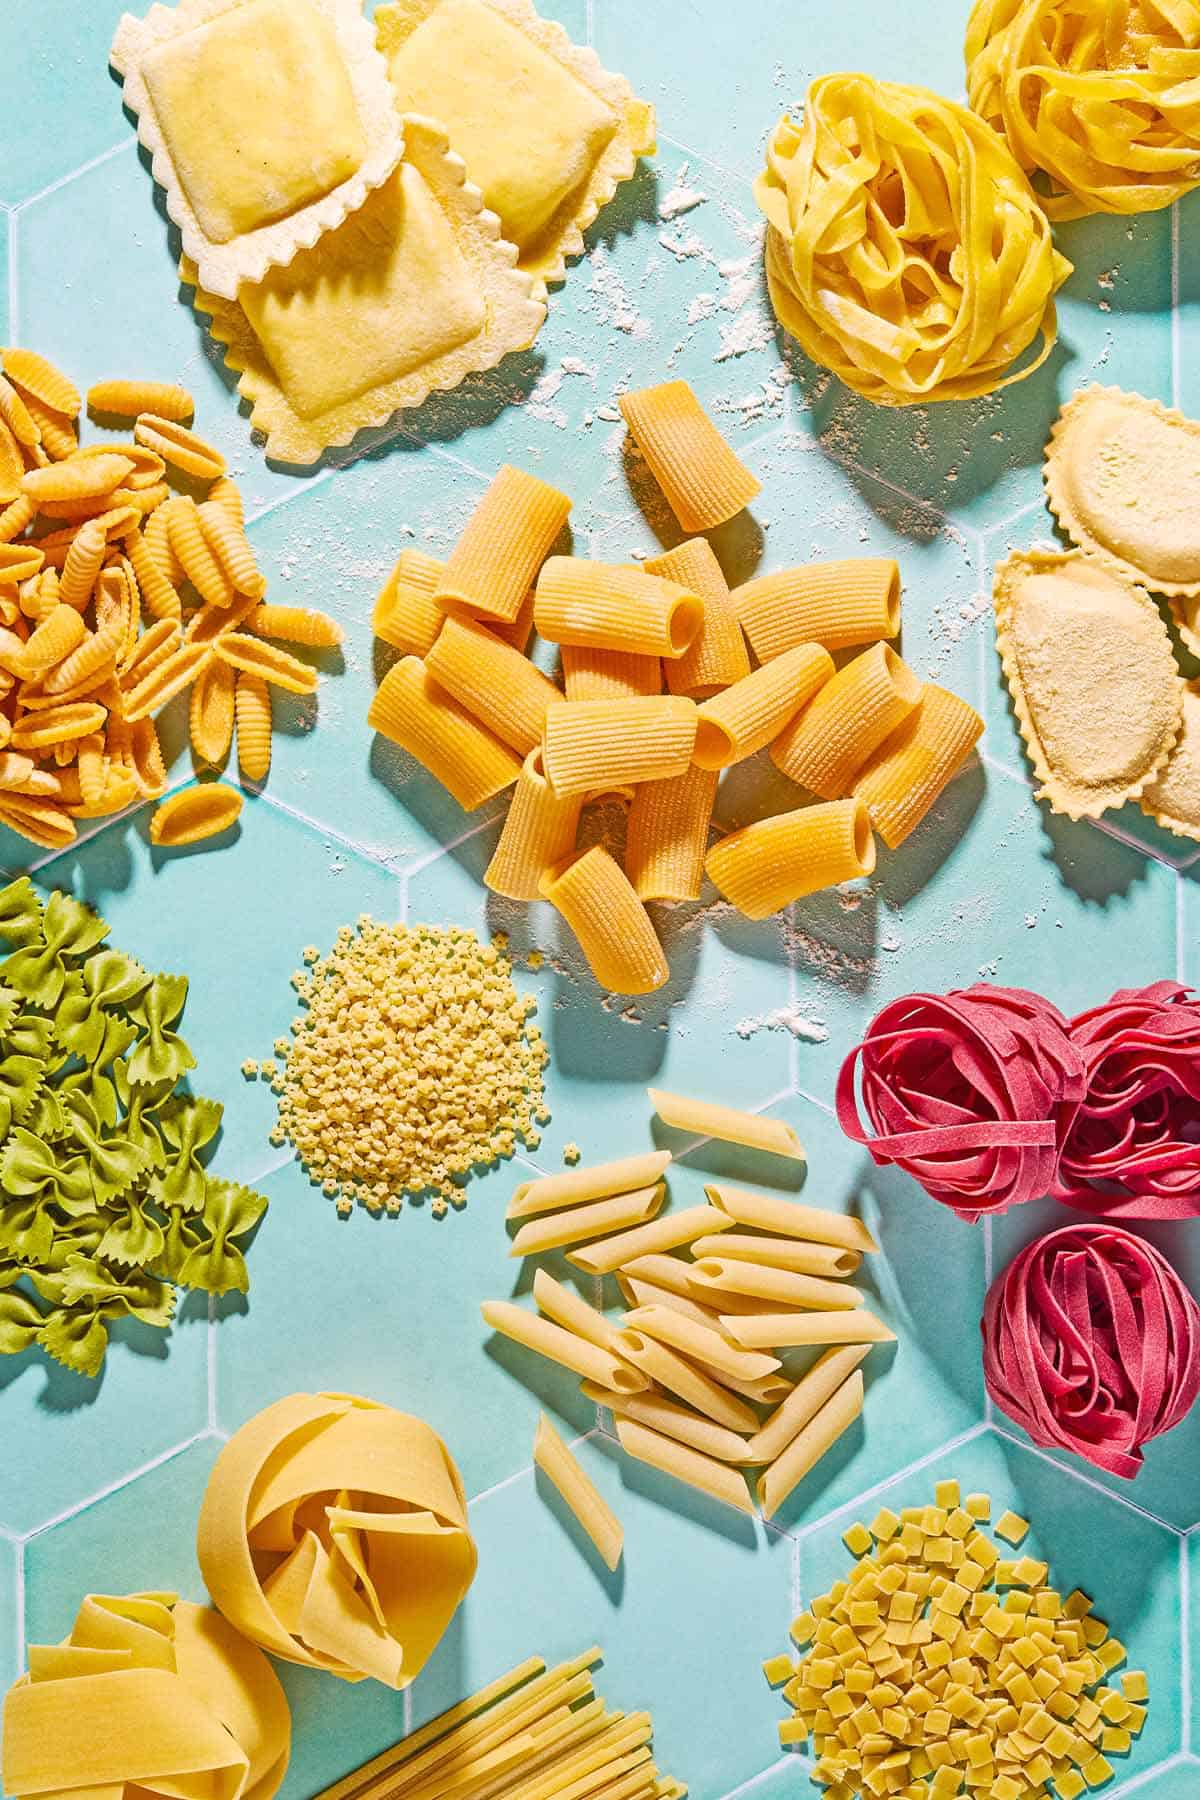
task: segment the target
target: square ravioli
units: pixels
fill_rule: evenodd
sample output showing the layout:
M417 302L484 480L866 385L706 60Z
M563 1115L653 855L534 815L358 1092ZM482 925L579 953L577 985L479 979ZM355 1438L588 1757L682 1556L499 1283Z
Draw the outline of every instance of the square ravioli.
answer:
M183 0L174 10L156 3L141 20L125 14L116 33L110 60L124 78L126 104L137 114L139 135L151 152L154 177L165 188L168 212L181 230L185 255L195 262L205 288L227 299L341 224L392 173L403 150L403 132L384 63L356 0Z
M606 72L591 51L574 46L559 25L541 19L527 0L390 0L376 12L376 28L401 113L416 112L439 119L508 238L519 247L521 266L547 280L563 278L566 257L582 249L582 232L622 180L633 174L638 155L654 149L653 110L635 99L624 77Z
M197 288L196 309L210 316L212 335L226 346L226 364L240 373L239 391L252 401L251 424L266 434L268 455L283 462L310 465L327 448L348 443L362 428L383 425L398 408L418 405L432 390L456 386L468 373L492 367L507 353L530 345L546 313L532 278L514 267L515 253L466 177L461 159L449 152L441 127L415 116L406 121L406 157L397 171L342 226L230 303L207 292L185 257L180 278Z

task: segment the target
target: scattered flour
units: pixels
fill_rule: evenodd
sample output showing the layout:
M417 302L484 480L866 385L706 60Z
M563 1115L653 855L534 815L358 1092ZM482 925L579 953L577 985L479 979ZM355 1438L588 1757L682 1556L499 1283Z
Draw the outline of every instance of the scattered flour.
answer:
M708 196L688 183L690 165L685 161L676 174L674 185L659 203L658 215L661 220L672 220L706 203Z
M745 1041L762 1030L788 1032L796 1039L812 1043L819 1043L827 1041L829 1034L823 1021L806 1015L795 1006L777 1009L765 1015L745 1017L738 1022L735 1028L737 1035Z

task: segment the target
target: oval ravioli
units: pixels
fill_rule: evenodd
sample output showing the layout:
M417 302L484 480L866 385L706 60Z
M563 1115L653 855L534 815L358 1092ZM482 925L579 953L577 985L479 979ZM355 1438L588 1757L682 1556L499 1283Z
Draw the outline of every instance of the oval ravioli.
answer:
M1050 506L1061 526L1077 545L1114 561L1126 576L1152 590L1171 596L1200 595L1200 424L1155 401L1117 389L1094 386L1078 392L1060 413L1047 447L1044 474Z
M1182 700L1182 726L1178 740L1165 767L1141 795L1140 806L1161 827L1182 837L1200 840L1200 680L1185 685Z
M996 570L994 597L998 646L1022 734L1040 784L1037 796L1071 818L1094 817L1139 796L1165 765L1180 729L1183 685L1177 671L1166 627L1149 595L1083 552L1015 551Z

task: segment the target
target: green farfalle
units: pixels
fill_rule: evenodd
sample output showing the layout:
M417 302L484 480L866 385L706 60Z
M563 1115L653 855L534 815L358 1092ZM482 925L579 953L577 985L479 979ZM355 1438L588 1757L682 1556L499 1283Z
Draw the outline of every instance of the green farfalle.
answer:
M47 903L42 916L40 939L25 942L0 963L0 976L30 1003L48 1010L57 1004L72 968L66 958L83 956L96 947L107 934L108 926L84 905L65 893L56 890Z
M23 1293L10 1289L0 1289L0 1354L19 1354L36 1341L43 1326L44 1317L37 1305Z
M123 1052L137 1032L112 1016L115 1009L128 1007L149 985L152 977L136 960L110 947L90 956L79 973L68 976L55 1018L55 1034L59 1043L87 1063L106 1062ZM120 1025L130 1033L120 1048L112 1048L115 1041L110 1027Z
M58 1307L47 1316L37 1335L36 1342L56 1361L77 1373L93 1378L99 1374L107 1350L108 1330L105 1318L91 1305L72 1308Z
M23 1123L32 1111L45 1080L45 1066L35 1057L11 1055L0 1060L0 1135L7 1132L13 1123Z
M0 1254L20 1265L38 1265L46 1263L51 1254L55 1233L54 1221L43 1198L38 1195L29 1195L0 1202Z
M88 1162L80 1155L61 1156L43 1140L24 1128L18 1127L12 1130L0 1155L0 1190L11 1195L34 1195L56 1201L67 1210L82 1205L90 1208L93 1203L93 1182Z
M212 1141L220 1127L223 1111L221 1103L209 1099L181 1096L167 1102L161 1109L158 1122L162 1137L170 1148L165 1173L155 1181L153 1191L160 1204L167 1208L178 1207L187 1212L197 1212L204 1206L206 1193L205 1171L197 1152Z
M101 1259L127 1266L144 1266L153 1262L161 1255L164 1244L163 1228L146 1209L149 1202L149 1196L127 1193L105 1209L109 1222L95 1252Z
M153 1265L153 1272L176 1284L182 1284L183 1272L192 1253L199 1248L203 1240L192 1219L179 1207L167 1208L166 1221L163 1231L163 1249Z
M208 1178L202 1221L210 1236L192 1250L183 1265L179 1279L182 1285L200 1288L219 1295L231 1290L248 1291L248 1274L242 1252L232 1240L247 1235L258 1222L267 1206L265 1197L241 1185L216 1178Z
M17 1024L20 1017L23 1004L21 996L12 988L0 983L0 1042L4 1041Z
M178 1019L186 1000L188 986L187 977L161 974L154 978L146 992L128 1010L133 1020L143 1028L144 1036L126 1060L130 1084L141 1086L169 1081L173 1084L195 1065L195 1059L182 1037L169 1028Z
M106 1135L95 1106L88 1094L71 1089L62 1095L69 1119L68 1141L76 1145L90 1167L91 1183L96 1202L101 1205L123 1194L148 1171L150 1165L146 1153L124 1133L114 1129Z
M128 1314L145 1323L165 1328L173 1316L175 1301L174 1290L164 1281L141 1269L122 1271L109 1268L100 1259L77 1256L69 1259L65 1272L63 1298L67 1308L85 1304L113 1317Z
M42 935L43 905L28 875L22 876L0 890L0 936L15 945L25 945L40 939Z
M2 1035L4 1053L31 1056L43 1063L50 1063L55 1060L50 1055L50 1048L53 1038L53 1021L41 1014L27 1010L15 1017Z

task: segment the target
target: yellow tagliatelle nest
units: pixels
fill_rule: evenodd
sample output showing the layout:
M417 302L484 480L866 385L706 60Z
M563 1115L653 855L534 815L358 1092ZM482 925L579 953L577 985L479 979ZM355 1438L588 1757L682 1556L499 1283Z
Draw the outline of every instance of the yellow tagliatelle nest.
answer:
M964 108L927 91L852 74L835 74L815 82L808 91L801 125L784 116L772 136L754 192L770 223L766 251L769 286L777 316L810 356L864 396L880 404L899 405L974 397L1028 376L1044 360L1057 335L1053 296L1072 268L1053 247L1048 220L1027 180L1001 139ZM1013 367L1039 337L1041 345L1032 359Z
M28 1647L29 1670L9 1691L4 1702L2 1772L4 1791L23 1800L52 1795L61 1800L85 1794L163 1796L165 1800L271 1800L286 1772L290 1748L290 1716L284 1692L266 1657L212 1609L180 1601L170 1593L144 1593L121 1597L91 1595L83 1600L70 1635L62 1644Z
M367 1399L331 1394L296 1394L274 1403L243 1426L223 1449L210 1478L199 1517L197 1557L215 1604L241 1633L278 1657L355 1681L371 1675L396 1689L407 1687L425 1664L474 1578L477 1557L467 1526L465 1494L457 1468L440 1438L423 1421Z
M1095 211L1128 214L1165 207L1200 183L1200 110L1196 97L1200 64L1196 7L1126 0L1099 6L1088 0L977 0L968 27L965 48L970 103L977 113L1004 134L1022 167L1046 177L1046 211L1052 219L1070 219Z

